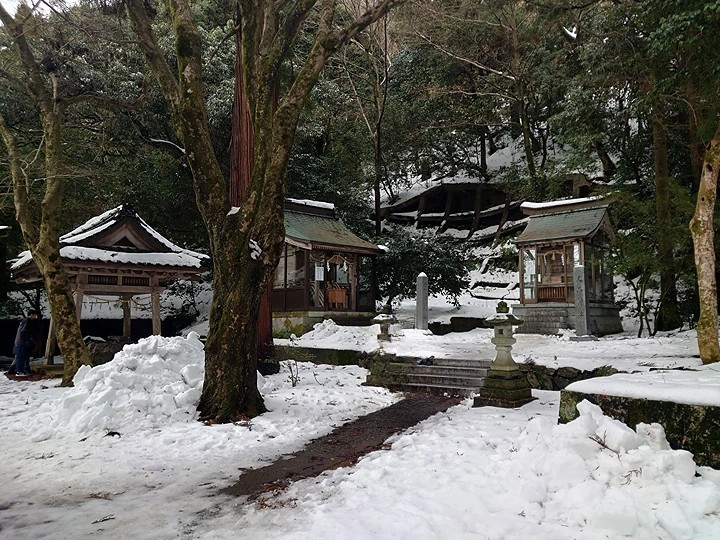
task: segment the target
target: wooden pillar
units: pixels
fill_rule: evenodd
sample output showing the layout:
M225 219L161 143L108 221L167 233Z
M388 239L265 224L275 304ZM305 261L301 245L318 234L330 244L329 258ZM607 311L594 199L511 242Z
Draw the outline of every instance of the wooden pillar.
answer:
M74 291L74 298L76 309L76 315L79 322L81 319L83 303L83 289L79 287Z
M85 284L87 284L87 274L77 274L74 295L74 300L76 308L76 314L79 322L81 319L83 303L83 293Z
M311 270L310 259L310 252L303 249L304 265L305 270L304 273L305 277L304 282L304 287L305 291L304 298L304 310L306 311L310 310L310 274Z
M152 331L153 335L161 335L160 299L160 289L157 276L152 278L151 301L152 323Z
M425 191L421 196L419 201L418 208L416 216L415 224L414 225L416 229L418 229L421 216L425 213L426 206L427 202L427 195Z
M518 259L519 277L519 300L520 304L525 304L525 289L524 276L525 272L524 249L519 247L518 252L519 261Z
M131 341L131 305L132 295L124 295L122 298L123 322L123 338L127 341Z
M442 222L438 230L439 232L443 232L449 228L449 218L452 212L454 199L455 195L455 191L447 187L446 192L447 194L446 199L446 203Z
M45 351L46 365L54 365L54 353L56 346L56 334L54 322L51 316L49 323L48 334Z
M355 255L352 260L348 266L350 286L350 310L356 313L357 309L358 284L357 282L358 270L357 272L360 259L360 255Z

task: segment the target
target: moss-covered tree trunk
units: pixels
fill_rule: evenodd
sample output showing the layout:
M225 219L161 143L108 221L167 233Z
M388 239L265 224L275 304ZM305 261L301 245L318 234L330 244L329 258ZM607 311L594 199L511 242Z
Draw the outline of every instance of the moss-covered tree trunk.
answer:
M176 134L185 148L188 163L193 175L196 198L209 235L214 267L214 291L205 361L205 381L199 407L201 419L211 422L225 422L262 413L265 407L256 386L258 308L264 290L277 265L284 242L285 171L302 108L329 56L403 0L381 0L356 19L338 30L337 0L243 0L239 1L243 82L253 134L253 169L238 212L231 212L228 182L223 175L212 147L204 99L201 64L202 46L198 30L187 0L164 0L176 41L177 68L171 68L156 40L143 0L127 0L128 13L139 43L169 105ZM293 78L285 95L278 101L275 89L283 62L288 58L309 14L318 3L316 26L306 30L315 33L313 43L302 65Z
M697 336L700 355L704 364L720 361L720 346L718 342L718 323L716 270L714 236L714 214L717 191L718 174L720 170L720 127L718 127L705 152L695 212L690 224L690 228L694 246L694 256L698 280L700 311L700 316L697 327Z
M42 275L64 364L62 385L69 386L80 364L92 365L91 358L83 339L73 297L71 285L60 258L59 231L66 172L64 164L62 134L64 111L62 100L59 94L59 80L55 72L43 73L26 38L22 23L15 21L0 4L0 19L6 32L16 46L28 88L38 106L43 133L44 149L45 192L40 207L40 222L38 227L33 220L32 201L29 185L25 181L15 140L4 119L0 118L0 133L7 149L10 164L16 217L31 255Z

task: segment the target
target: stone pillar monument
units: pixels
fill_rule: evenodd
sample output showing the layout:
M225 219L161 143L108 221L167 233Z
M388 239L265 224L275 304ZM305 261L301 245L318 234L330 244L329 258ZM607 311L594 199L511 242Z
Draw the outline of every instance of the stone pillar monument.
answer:
M588 307L587 303L588 297L587 293L585 267L584 265L576 265L573 270L573 278L575 305L575 327L577 336L585 336L589 334Z
M497 307L497 313L484 321L494 327L494 336L491 340L496 347L496 357L491 366L479 395L474 398L474 407L489 406L508 408L514 408L519 407L533 400L530 386L525 376L513 359L511 354L512 346L516 341L513 335L513 327L522 324L522 320L509 313L509 308L506 302L500 301Z
M416 310L415 329L428 330L428 276L423 272L417 276L416 293Z

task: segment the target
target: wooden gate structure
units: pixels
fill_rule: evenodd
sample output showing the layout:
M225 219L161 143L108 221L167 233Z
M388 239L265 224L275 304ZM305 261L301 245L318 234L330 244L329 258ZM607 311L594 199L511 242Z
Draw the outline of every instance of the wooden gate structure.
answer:
M179 279L190 280L198 279L199 275L207 270L210 257L177 246L148 225L130 205L124 204L93 218L60 238L60 254L73 288L78 319L82 317L83 295L117 296L122 301L123 317L123 338L129 341L131 328L131 299L137 295L151 295L152 333L160 336L161 329L160 306L160 293L171 282ZM14 281L19 284L32 284L42 282L42 277L29 252L22 252L10 267ZM55 333L51 318L46 349L47 364L52 364L55 347Z

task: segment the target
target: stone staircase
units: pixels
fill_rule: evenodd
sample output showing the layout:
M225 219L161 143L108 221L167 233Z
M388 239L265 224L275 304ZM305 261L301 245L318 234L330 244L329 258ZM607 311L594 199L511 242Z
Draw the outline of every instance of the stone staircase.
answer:
M366 384L386 387L398 391L419 392L466 397L478 393L492 361L486 360L454 359L442 359L434 358L424 359L409 357L391 357L384 359L376 359L373 364Z

